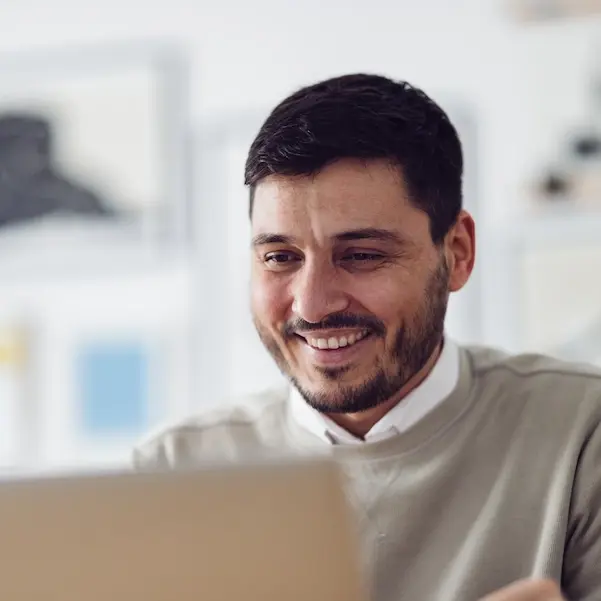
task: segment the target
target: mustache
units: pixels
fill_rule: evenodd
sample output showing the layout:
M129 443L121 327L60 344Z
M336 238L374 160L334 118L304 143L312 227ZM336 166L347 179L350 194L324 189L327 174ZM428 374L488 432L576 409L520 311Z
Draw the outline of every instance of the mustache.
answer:
M358 315L347 313L338 313L329 315L321 321L317 323L308 322L299 317L294 318L287 322L283 327L282 332L286 337L290 337L296 334L309 331L325 330L349 328L357 328L366 329L377 335L384 336L386 329L384 323L374 316Z

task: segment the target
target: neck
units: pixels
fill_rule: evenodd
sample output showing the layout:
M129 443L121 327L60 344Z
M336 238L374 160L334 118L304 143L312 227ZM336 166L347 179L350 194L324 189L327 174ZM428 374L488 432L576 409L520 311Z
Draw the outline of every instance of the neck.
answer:
M342 413L328 414L329 418L345 430L358 438L363 439L375 424L383 418L386 414L403 400L407 395L421 384L430 373L438 360L442 349L442 342L441 342L423 367L392 397L372 409L356 413Z

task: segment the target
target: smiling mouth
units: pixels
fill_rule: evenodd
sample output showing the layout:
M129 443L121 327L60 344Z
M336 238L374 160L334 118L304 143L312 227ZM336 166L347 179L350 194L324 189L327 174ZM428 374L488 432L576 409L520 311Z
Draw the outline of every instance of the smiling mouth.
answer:
M357 343L368 336L371 333L367 330L361 330L361 331L339 336L320 337L315 334L304 336L305 335L296 334L302 339L311 347L318 350L335 350L351 346Z

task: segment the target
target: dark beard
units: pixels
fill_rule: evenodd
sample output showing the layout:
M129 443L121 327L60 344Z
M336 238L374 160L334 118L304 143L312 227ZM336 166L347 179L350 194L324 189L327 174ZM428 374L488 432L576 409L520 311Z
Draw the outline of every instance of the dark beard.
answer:
M424 292L424 305L413 320L397 331L391 354L395 367L394 374L387 371L382 360L378 361L376 375L359 386L353 386L341 384L335 393L312 392L303 388L299 381L289 373L288 366L281 352L274 341L263 334L257 326L259 335L281 370L288 378L310 406L323 413L356 413L371 409L387 401L401 390L426 364L441 342L444 334L444 324L448 302L448 268L443 256L439 265L430 277ZM372 336L384 337L385 333L384 325L376 318L361 316L331 315L319 327L323 329L334 327L368 327ZM351 367L340 368L317 368L324 377L331 381L340 380ZM303 329L291 324L287 326L289 331ZM314 323L311 328L316 329Z

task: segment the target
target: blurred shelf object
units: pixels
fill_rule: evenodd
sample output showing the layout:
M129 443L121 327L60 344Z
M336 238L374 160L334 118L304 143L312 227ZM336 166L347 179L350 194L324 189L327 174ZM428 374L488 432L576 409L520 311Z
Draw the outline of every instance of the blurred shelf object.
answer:
M554 20L597 15L601 15L601 0L514 0L509 3L511 13L514 19L523 22L544 22Z

